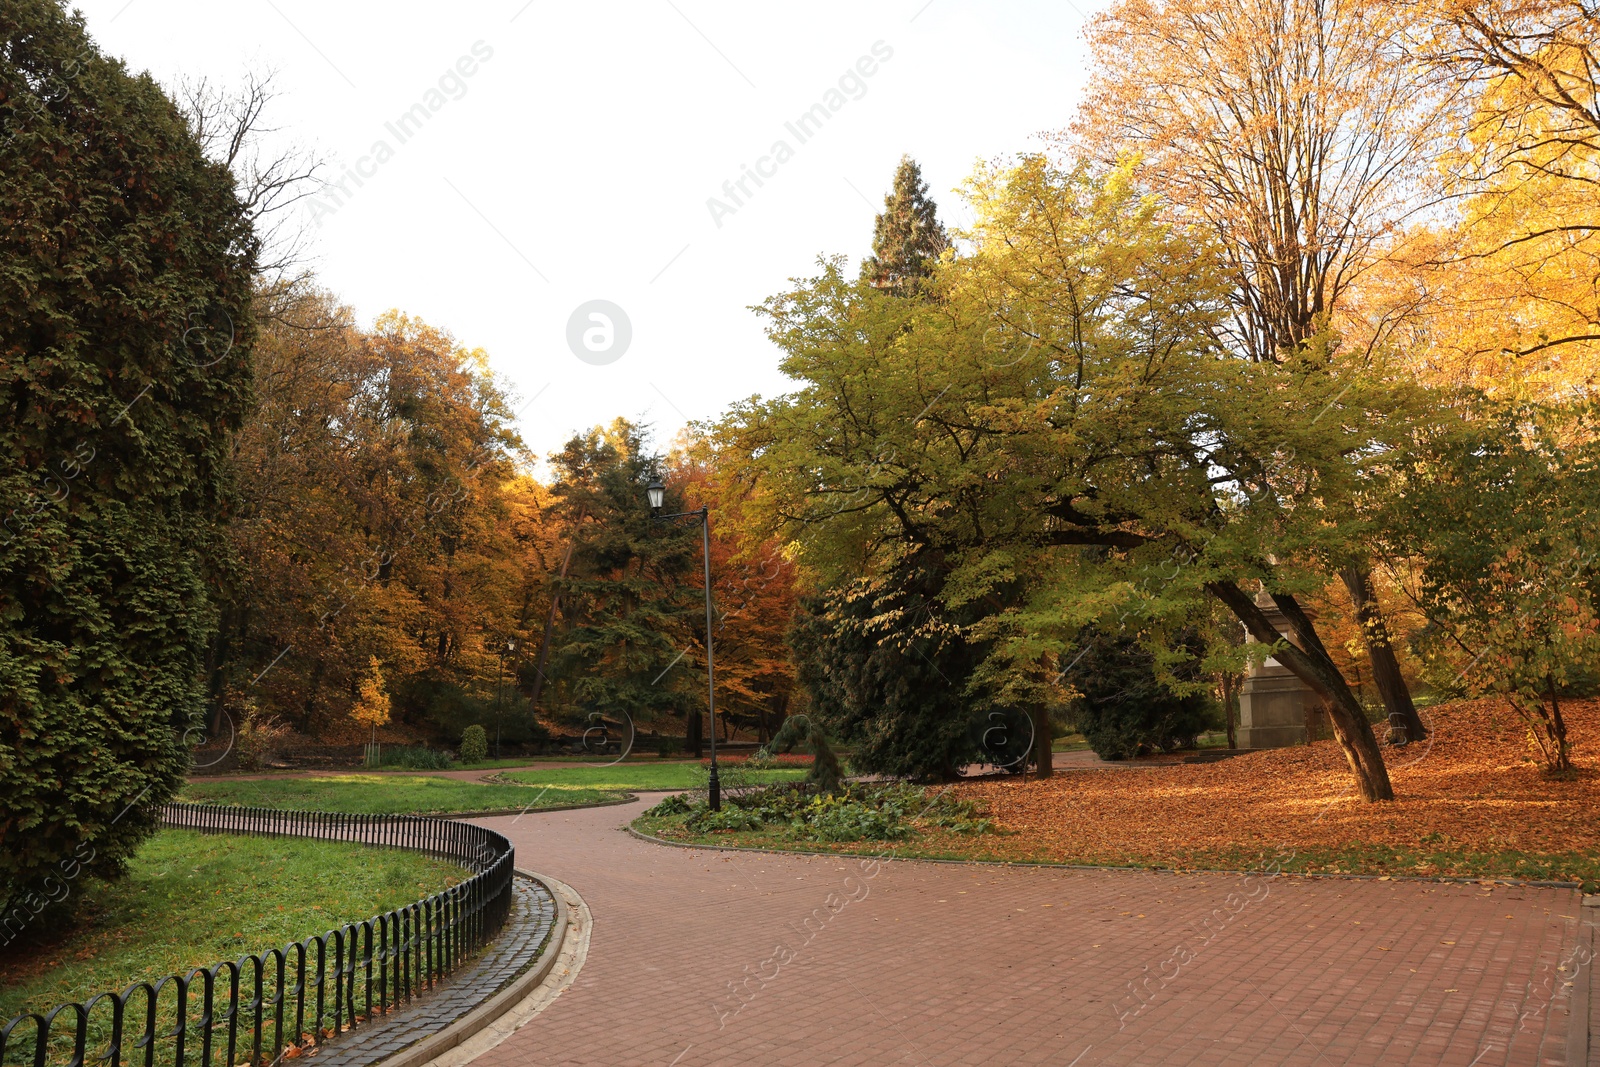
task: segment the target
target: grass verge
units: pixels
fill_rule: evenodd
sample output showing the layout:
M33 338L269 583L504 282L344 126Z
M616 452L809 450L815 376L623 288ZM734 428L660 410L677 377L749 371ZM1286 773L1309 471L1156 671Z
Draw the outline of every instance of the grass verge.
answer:
M28 1010L45 1012L58 1005L130 985L276 947L407 904L461 881L468 873L454 864L406 850L366 849L343 842L201 834L184 830L162 830L147 842L130 863L126 877L112 883L86 878L73 886L71 919L62 921L43 913L9 945L0 963L0 1022Z

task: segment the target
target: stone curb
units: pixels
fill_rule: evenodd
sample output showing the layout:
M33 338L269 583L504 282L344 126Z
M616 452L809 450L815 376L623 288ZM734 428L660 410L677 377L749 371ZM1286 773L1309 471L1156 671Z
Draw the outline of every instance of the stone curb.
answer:
M1594 1048L1594 1036L1590 1024L1594 1013L1593 1000L1595 994L1593 972L1597 962L1595 955L1597 927L1600 927L1600 895L1585 895L1579 910L1579 925L1578 946L1587 948L1589 959L1579 965L1570 994L1570 1018L1566 1062L1574 1067L1581 1067L1592 1062L1590 1056ZM1592 911L1592 917L1586 918L1585 911Z
M1208 868L1178 869L1159 867L1082 865L1039 861L1019 861L940 858L798 849L777 849L738 845L712 845L669 840L638 830L630 824L626 829L629 834L642 840L671 847L700 850L749 852L773 855L797 855L820 856L838 859L859 858L940 864L1093 871L1122 871L1164 874L1207 874L1272 876L1263 871L1246 871ZM1377 881L1384 879L1395 881L1567 889L1580 890L1582 882L1393 875L1385 876L1320 872L1280 872L1277 876L1307 878Z
M487 1000L439 1032L429 1036L379 1062L384 1067L458 1067L502 1042L569 986L586 956L590 919L588 909L576 892L558 880L518 868L515 873L544 885L557 905L556 921L545 950L535 964ZM529 1011L518 1010L538 999ZM503 1027L498 1024L507 1019L513 1024ZM558 962L566 965L557 971Z

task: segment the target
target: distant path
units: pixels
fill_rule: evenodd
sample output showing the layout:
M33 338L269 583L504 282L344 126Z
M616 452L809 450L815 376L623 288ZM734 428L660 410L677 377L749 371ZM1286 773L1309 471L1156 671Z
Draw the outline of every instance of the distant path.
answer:
M809 1067L822 1064L1010 1065L1373 1064L1444 1065L1563 1064L1568 1018L1556 969L1577 936L1578 901L1573 891L1423 883L1053 870L899 862L864 867L860 859L685 850L644 842L621 831L653 798L625 806L474 820L511 838L519 864L564 880L584 898L595 919L588 958L574 985L533 1022L474 1062L475 1067L556 1065L694 1067L715 1064ZM1229 894L1245 902L1230 916Z

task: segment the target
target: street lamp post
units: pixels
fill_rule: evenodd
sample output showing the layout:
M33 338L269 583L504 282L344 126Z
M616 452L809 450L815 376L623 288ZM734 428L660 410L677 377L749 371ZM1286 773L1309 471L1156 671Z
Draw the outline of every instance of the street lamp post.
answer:
M499 651L499 672L497 678L496 701L496 731L494 755L496 759L500 759L501 726L506 695L505 691L504 672L505 661L508 656L514 655L517 643L512 639L507 639Z
M721 803L716 747L715 691L713 641L713 618L709 539L709 507L704 506L696 511L664 515L660 513L665 497L665 487L657 477L647 486L647 496L653 519L659 522L691 517L698 518L702 527L704 558L704 582L708 684L708 708L710 724L710 763L708 787L710 811L720 811Z

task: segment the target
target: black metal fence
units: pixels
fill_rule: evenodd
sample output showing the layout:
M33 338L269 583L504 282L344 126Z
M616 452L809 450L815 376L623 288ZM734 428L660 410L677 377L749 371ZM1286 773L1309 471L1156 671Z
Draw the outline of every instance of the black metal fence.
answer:
M414 816L375 816L171 803L162 810L166 826L212 833L305 837L415 850L459 863L475 873L467 880L408 906L295 943L132 986L120 993L101 993L85 1002L61 1005L45 1015L30 1013L11 1018L0 1031L0 1067L158 1067L226 1067L271 1064L383 1013L426 990L462 964L497 933L510 913L513 889L513 848L503 835L468 823Z

